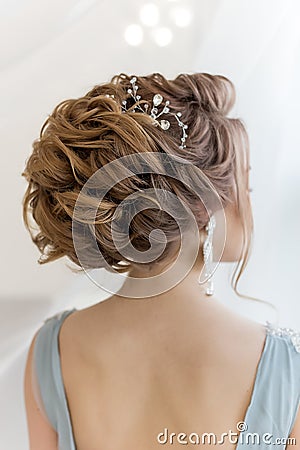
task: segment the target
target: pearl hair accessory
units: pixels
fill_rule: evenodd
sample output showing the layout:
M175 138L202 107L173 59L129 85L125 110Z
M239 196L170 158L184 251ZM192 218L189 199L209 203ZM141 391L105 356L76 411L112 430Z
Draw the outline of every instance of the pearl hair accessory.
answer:
M159 125L162 129L166 131L170 128L170 122L164 119L158 120L159 117L163 114L170 114L174 116L177 120L178 124L182 131L181 144L178 148L182 149L186 148L185 142L188 135L187 136L186 129L189 127L181 121L181 112L174 113L170 112L170 102L167 100L160 113L157 107L162 104L163 100L162 95L158 93L153 96L150 114L148 112L150 106L149 103L144 103L144 109L139 103L142 99L140 95L137 95L138 86L136 84L137 77L133 77L130 81L132 88L128 88L127 91L131 96L134 100L136 104L129 112L140 112L148 114L155 122L154 123ZM128 111L127 106L127 100L122 100L122 112L124 113Z

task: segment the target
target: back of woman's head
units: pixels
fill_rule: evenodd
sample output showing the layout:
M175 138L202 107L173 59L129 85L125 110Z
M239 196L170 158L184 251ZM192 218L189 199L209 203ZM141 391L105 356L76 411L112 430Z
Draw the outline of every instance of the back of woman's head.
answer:
M236 97L234 87L230 80L222 76L203 73L181 74L173 80L167 80L160 74L156 73L149 76L135 77L141 101L151 104L154 94L161 94L164 102L169 100L172 113L181 112L181 121L187 125L186 148L180 148L182 130L173 114L162 115L161 119L166 118L171 125L167 130L155 125L149 114L133 111L134 99L128 92L132 76L121 74L114 77L109 83L98 85L81 98L62 101L47 119L41 130L39 138L33 144L33 151L27 162L24 174L29 184L24 199L24 217L26 225L31 230L28 215L30 211L40 230L37 234L32 233L33 240L41 252L40 264L66 256L80 266L72 235L72 223L75 205L79 194L85 184L96 171L111 162L125 156L150 152L157 152L183 158L202 170L214 187L225 208L228 203L236 202L243 221L245 234L244 263L249 250L251 230L247 229L249 211L245 209L243 200L247 186L246 168L248 163L248 147L247 134L241 120L227 117ZM141 264L123 256L114 244L111 225L118 206L130 195L140 190L161 189L171 192L183 200L194 214L200 232L204 231L209 218L205 207L198 197L178 180L161 174L153 167L151 173L136 174L117 183L111 187L97 208L95 224L95 234L98 248L110 267L121 273ZM131 244L141 253L149 248L149 236L152 230L161 229L167 238L166 249L152 264L168 262L178 249L180 231L174 219L169 214L152 206L137 213L132 219L129 230ZM91 259L90 267L102 267L101 260ZM125 113L123 102L127 100Z

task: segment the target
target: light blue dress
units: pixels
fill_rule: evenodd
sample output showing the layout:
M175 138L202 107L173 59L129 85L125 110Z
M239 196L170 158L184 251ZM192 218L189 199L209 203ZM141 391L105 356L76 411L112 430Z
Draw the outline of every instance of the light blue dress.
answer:
M300 333L287 328L278 328L267 322L265 326L266 332L266 338L262 354L258 365L253 392L244 420L245 425L239 425L240 434L236 450L247 449L286 449L286 443L296 418L300 402ZM47 319L38 331L34 348L34 366L43 406L49 420L53 427L57 431L59 450L76 450L69 411L61 371L58 343L58 334L63 320L77 308L65 310ZM277 437L280 441L276 441Z

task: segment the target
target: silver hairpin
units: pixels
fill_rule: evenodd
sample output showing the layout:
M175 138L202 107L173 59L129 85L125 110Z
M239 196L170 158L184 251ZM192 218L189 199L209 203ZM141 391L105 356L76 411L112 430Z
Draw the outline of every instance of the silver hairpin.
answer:
M186 129L189 127L181 121L182 112L174 113L170 112L170 101L166 100L162 110L159 113L158 107L163 103L163 99L162 95L158 93L153 96L151 109L150 110L150 115L148 112L150 106L148 102L144 103L144 108L140 105L140 101L142 100L140 95L137 95L138 86L136 84L137 78L133 77L130 81L132 87L127 89L128 94L129 93L136 103L130 111L135 113L136 111L148 114L162 129L166 131L170 128L170 122L164 119L158 120L159 117L163 114L170 114L175 117L179 126L182 130L181 145L178 147L181 149L187 148L185 143L187 136ZM122 104L122 113L127 112L127 101L123 99Z

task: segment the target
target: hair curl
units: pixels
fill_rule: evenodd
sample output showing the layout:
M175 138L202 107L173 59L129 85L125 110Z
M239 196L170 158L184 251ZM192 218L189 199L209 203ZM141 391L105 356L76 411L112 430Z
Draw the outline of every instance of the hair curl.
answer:
M163 152L185 158L201 169L213 184L225 207L228 203L236 201L242 220L244 231L244 245L242 255L232 279L232 285L237 294L237 283L249 257L252 232L252 216L245 200L248 178L245 174L249 159L249 147L247 134L241 119L231 118L227 116L235 101L235 89L231 81L224 76L205 73L181 74L173 80L168 80L158 73L147 76L136 77L142 99L150 102L154 94L159 92L165 100L169 100L173 111L182 113L182 121L188 125L188 136L185 149L179 149L180 131L174 118L169 118L172 127L166 132L153 125L148 115L129 112L121 114L121 102L126 98L131 76L125 74L115 75L109 83L98 85L80 98L65 100L58 104L43 125L39 137L33 144L33 151L28 160L23 174L28 182L23 205L24 221L41 253L40 263L45 263L66 256L79 265L72 238L72 216L78 195L86 181L100 168L111 161L127 155L144 152ZM111 221L116 208L127 196L141 188L165 189L184 199L195 214L200 231L204 229L208 219L206 211L199 199L178 181L168 177L153 173L126 179L114 186L99 206L95 228L98 247L107 262L113 269L122 272L128 271L135 263L125 259L115 248L111 233ZM148 236L153 229L161 228L165 233L168 241L166 249L157 262L166 260L171 257L178 245L179 231L174 220L164 211L149 208L135 215L130 226L130 238L133 245L139 251L147 250L149 246ZM30 212L40 231L34 234L29 220Z

